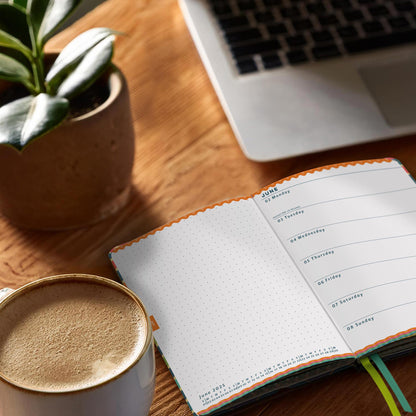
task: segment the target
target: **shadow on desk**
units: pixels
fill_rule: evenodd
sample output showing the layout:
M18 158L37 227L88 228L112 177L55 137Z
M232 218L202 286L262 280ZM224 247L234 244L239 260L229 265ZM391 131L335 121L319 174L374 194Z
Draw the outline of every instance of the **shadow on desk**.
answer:
M306 170L335 163L390 157L398 159L403 164L408 167L411 174L416 177L416 136L406 136L390 139L386 139L373 142L346 147L297 157L284 159L276 161L257 164L263 172L264 176L268 178L273 175L273 171L287 171L287 176ZM275 178L278 180L283 178Z
M108 258L108 252L116 245L132 239L149 231L159 225L161 220L146 206L145 199L137 189L133 186L129 201L126 206L114 215L94 225L77 229L62 231L41 231L20 229L8 223L8 230L15 238L15 244L22 245L22 256L17 264L10 265L9 272L16 277L16 287L21 279L31 280L51 274L50 269L54 270L53 274L70 273L88 273L95 274L114 279L118 279Z

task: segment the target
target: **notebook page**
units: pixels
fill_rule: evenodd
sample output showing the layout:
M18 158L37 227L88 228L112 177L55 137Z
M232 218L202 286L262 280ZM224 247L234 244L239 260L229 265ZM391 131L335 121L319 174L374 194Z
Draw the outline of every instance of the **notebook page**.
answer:
M308 173L278 184L255 196L255 200L290 254L294 262L305 277L353 351L359 354L388 342L393 335L396 339L414 332L416 324L416 184L400 163L394 160L385 159L377 162L334 167Z
M237 397L300 366L329 358L351 357L352 353L317 300L258 209L252 199L229 202L193 215L111 254L112 259L126 284L137 293L160 328L153 334L164 356L193 410L197 413L208 411Z

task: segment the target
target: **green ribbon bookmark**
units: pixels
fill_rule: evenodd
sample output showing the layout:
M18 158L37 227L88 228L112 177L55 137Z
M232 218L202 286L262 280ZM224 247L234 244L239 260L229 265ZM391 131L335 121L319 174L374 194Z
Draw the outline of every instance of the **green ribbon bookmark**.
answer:
M398 400L404 411L411 413L413 412L411 407L405 397L397 383L385 364L378 354L374 354L369 357L374 363L388 384Z
M400 416L400 413L392 396L388 388L374 366L371 363L369 357L360 358L360 362L369 374L379 389L385 400L393 416Z

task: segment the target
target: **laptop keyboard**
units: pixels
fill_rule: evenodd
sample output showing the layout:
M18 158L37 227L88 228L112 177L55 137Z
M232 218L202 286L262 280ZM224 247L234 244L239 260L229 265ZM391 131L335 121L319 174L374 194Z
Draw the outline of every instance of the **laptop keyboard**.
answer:
M287 65L294 65L377 49L416 41L416 0L261 0L208 0L238 70L242 74L278 68Z

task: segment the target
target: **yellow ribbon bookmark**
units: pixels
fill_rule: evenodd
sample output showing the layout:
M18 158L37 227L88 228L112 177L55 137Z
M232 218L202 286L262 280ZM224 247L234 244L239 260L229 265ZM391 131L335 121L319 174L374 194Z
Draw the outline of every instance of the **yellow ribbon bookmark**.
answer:
M379 389L385 400L393 416L400 416L400 413L394 400L390 392L383 379L371 363L369 357L360 358L360 362L369 374Z
M397 383L385 364L381 358L378 354L374 354L370 356L370 358L376 366L390 387L402 407L404 411L412 413L413 411Z

